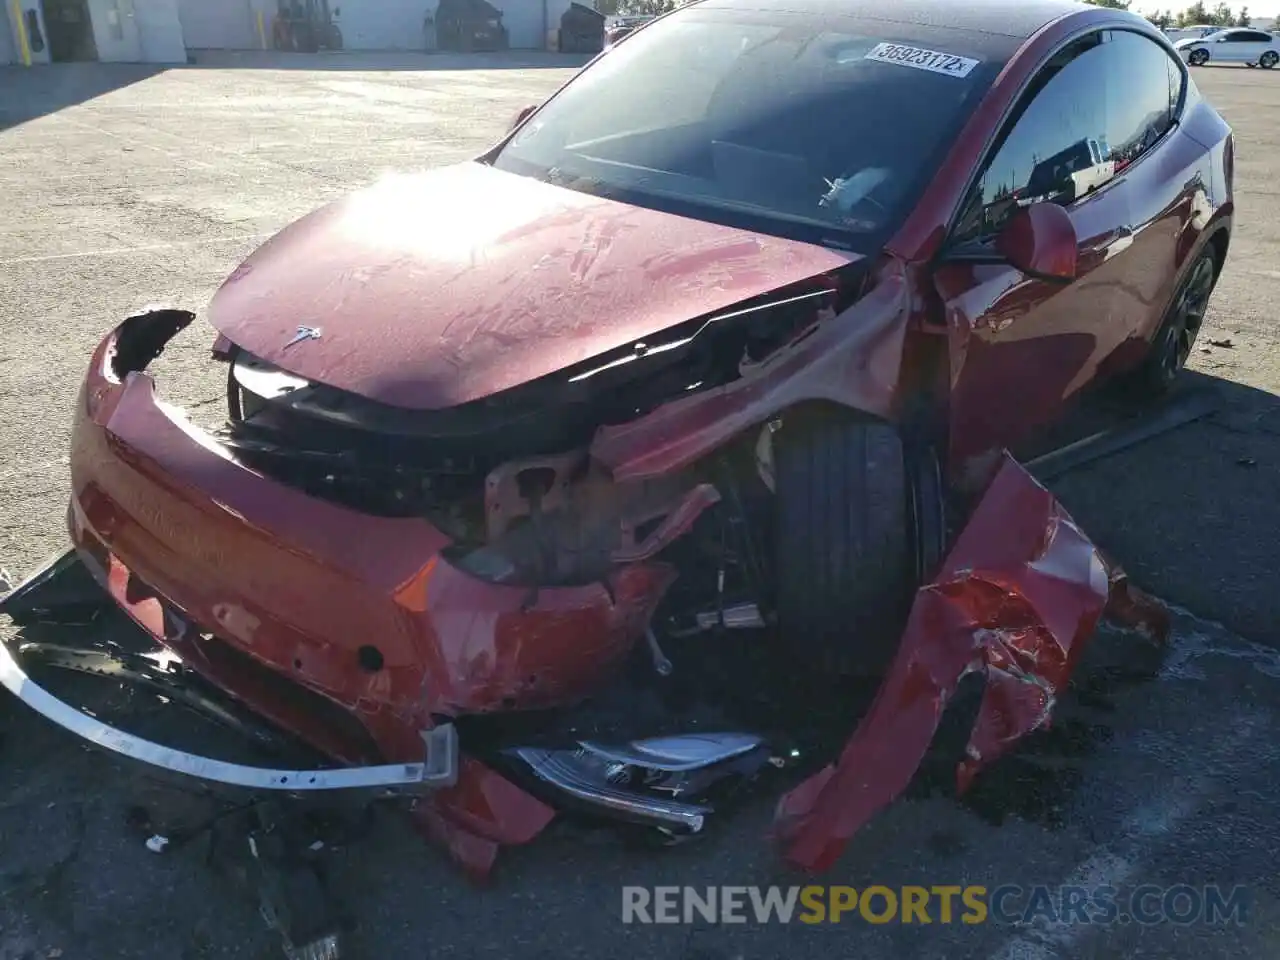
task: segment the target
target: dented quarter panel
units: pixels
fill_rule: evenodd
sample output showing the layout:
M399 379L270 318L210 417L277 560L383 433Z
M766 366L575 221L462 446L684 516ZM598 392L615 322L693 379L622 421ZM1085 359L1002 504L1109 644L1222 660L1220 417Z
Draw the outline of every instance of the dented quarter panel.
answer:
M965 673L982 671L986 679L984 695L956 782L962 791L980 767L999 757L1021 738L1048 723L1056 695L1063 689L1104 611L1161 635L1168 622L1130 593L1125 578L1114 572L1054 498L1006 455L935 580L919 589L897 654L870 709L835 762L782 797L776 813L778 832L789 861L813 871L831 867L855 832L907 787L929 748L946 704Z
M427 410L448 407L500 392L780 287L848 265L859 258L852 254L633 206L502 172L480 163L466 163L422 174L394 177L307 216L269 240L232 273L209 305L209 319L219 331L244 349L291 372L392 406ZM320 329L321 337L286 347L300 325Z

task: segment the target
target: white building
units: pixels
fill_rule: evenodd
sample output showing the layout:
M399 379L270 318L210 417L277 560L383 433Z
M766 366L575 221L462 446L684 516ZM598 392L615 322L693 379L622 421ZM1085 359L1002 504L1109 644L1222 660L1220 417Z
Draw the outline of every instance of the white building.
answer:
M3 0L5 10L0 22L0 62L35 64L71 60L92 60L111 62L181 63L187 60L177 8L177 0Z
M280 0L0 0L0 64L29 62L33 64L72 60L171 63L186 63L189 50L270 50ZM424 21L435 13L438 0L326 0L333 20L341 31L344 49L361 51L424 50L433 42L434 31L424 29ZM490 0L502 13L511 48L545 50L571 0Z

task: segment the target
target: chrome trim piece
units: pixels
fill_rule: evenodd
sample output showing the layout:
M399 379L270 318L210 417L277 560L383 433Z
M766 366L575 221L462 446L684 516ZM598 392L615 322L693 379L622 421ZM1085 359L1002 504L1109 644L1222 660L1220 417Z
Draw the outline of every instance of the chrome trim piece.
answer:
M579 742L582 748L605 761L642 767L665 772L689 772L744 755L762 746L763 740L754 734L728 733L691 734L652 738L619 745L607 745L589 741Z
M510 751L529 766L536 776L577 799L603 807L629 819L678 827L689 833L701 832L711 808L640 796L623 790L603 782L604 771L596 769L575 752L532 748L518 748Z
M727 607L723 611L723 626L728 629L759 629L767 626L756 603L744 603ZM697 614L696 621L701 630L710 630L720 625L721 619L721 611L705 611Z

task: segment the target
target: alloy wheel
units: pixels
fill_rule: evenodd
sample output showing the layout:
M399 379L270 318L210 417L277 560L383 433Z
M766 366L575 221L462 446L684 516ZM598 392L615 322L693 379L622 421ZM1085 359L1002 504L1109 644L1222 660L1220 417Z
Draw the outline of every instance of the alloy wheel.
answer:
M1209 58L1208 52L1204 50L1196 50L1191 53L1188 59L1190 64L1194 66L1200 66L1207 62Z
M1261 57L1259 62L1262 67L1266 69L1273 69L1280 60L1280 55L1273 51L1268 51Z
M1166 381L1171 381L1186 364L1202 325L1215 281L1215 266L1212 256L1206 253L1194 265L1170 313L1159 345L1161 374Z

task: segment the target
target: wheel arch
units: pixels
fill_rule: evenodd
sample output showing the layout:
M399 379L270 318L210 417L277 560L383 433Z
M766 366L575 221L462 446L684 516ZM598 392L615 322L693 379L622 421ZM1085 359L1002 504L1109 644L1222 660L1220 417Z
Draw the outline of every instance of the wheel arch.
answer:
M1220 277L1225 265L1230 243L1230 228L1225 224L1221 224L1213 230L1203 243L1213 250L1215 261L1215 277Z

